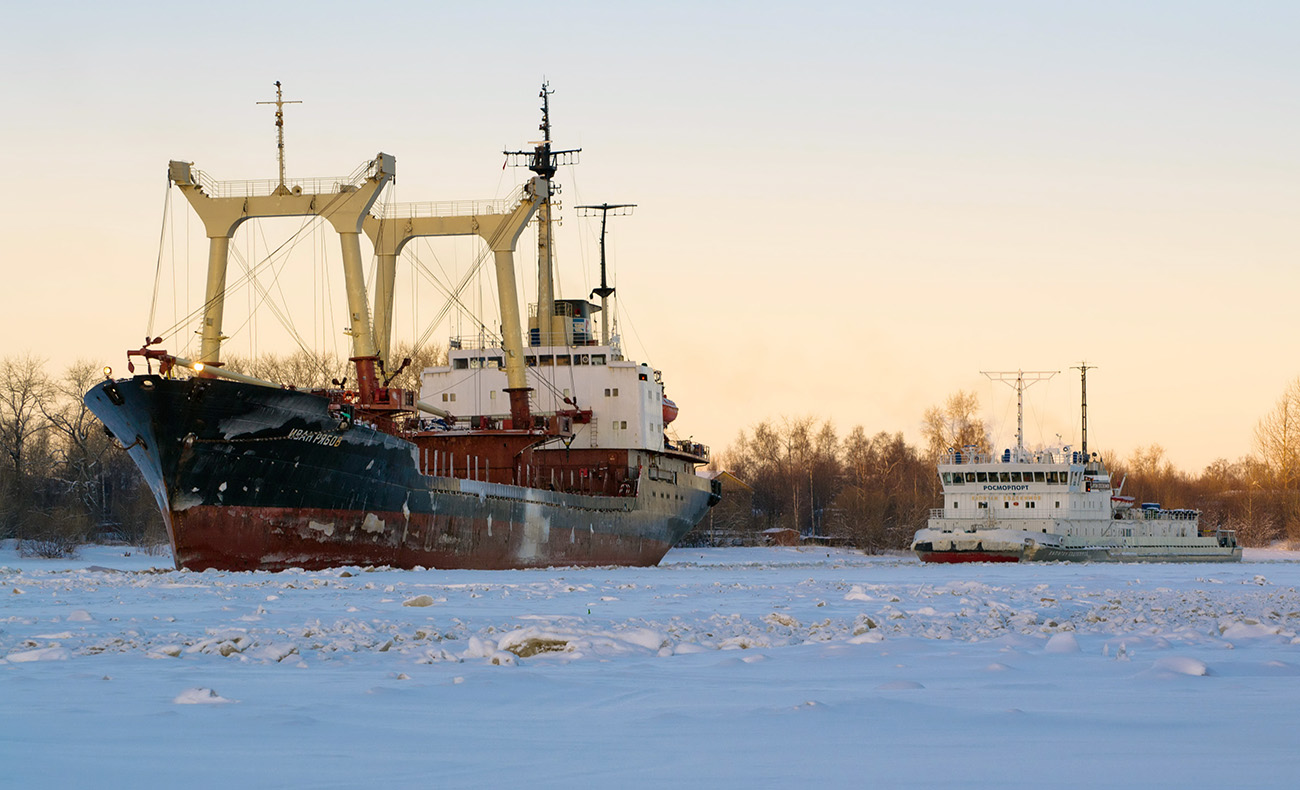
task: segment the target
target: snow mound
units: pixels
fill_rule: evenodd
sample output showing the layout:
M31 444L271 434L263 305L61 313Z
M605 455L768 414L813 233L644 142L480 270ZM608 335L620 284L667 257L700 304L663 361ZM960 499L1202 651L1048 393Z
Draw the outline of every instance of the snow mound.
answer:
M507 651L521 658L527 658L546 653L553 653L570 651L574 649L569 640L559 635L540 631L534 628L525 628L504 635L498 643L498 648L503 651Z
M849 593L844 595L844 600L849 601L869 601L874 600L871 596L867 594L861 585L853 585Z
M1080 650L1077 640L1073 634L1069 632L1062 632L1054 635L1048 640L1043 651L1047 653L1057 654L1078 653Z
M739 635L722 640L719 645L719 649L724 650L742 650L754 648L767 648L772 646L770 641L761 637L746 635Z
M1267 625L1254 621L1240 621L1228 622L1220 622L1219 628L1221 636L1225 639L1234 640L1260 638L1277 635L1281 631L1280 627Z
M11 662L18 663L49 661L60 661L69 659L72 655L67 649L60 647L43 648L7 654L6 659Z
M669 642L663 633L653 629L641 628L623 630L617 634L619 639L632 645L646 649L656 651L668 646Z
M801 625L797 619L789 615L782 613L774 612L763 617L763 621L773 626L777 626L789 628L797 628Z
M260 645L244 651L244 655L252 659L273 662L281 662L290 655L297 654L298 649L295 645L287 643L273 643L264 645Z
M90 622L94 620L93 616L87 611L83 609L79 609L71 612L66 616L65 620L72 622Z
M236 702L220 696L213 689L197 687L184 690L172 701L176 704L220 704Z
M1155 670L1177 674L1192 676L1205 676L1210 673L1207 665L1200 660L1188 657L1172 656L1158 659L1154 664Z
M874 630L853 636L846 640L848 644L857 644L876 643L884 641L884 635L878 630Z
M408 607L425 607L432 606L434 601L431 595L423 594L409 599L405 600L402 605Z

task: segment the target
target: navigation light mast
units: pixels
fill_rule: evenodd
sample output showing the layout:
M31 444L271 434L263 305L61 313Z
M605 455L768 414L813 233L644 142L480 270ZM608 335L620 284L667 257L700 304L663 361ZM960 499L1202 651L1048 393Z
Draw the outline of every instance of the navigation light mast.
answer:
M1082 452L1086 463L1090 457L1088 451L1087 428L1086 384L1086 375L1088 370L1097 368L1094 366L1087 366L1086 361L1077 366L1071 368L1081 370L1082 392Z
M298 104L303 102L296 100L286 101L282 99L282 91L281 82L277 80L274 84L277 90L277 97L275 101L265 101L257 102L258 105L265 105L276 104L277 147L278 151L279 181L275 194L289 194L289 190L286 186L284 127L283 105L288 104Z

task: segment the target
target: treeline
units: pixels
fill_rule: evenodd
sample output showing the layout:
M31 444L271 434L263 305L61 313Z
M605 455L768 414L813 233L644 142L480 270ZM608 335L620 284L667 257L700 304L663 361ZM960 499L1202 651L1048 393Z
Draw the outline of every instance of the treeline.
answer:
M804 539L853 546L869 552L907 549L914 531L925 524L931 509L941 505L936 463L949 448L975 447L983 453L991 450L987 426L978 416L978 399L973 393L959 392L924 413L921 424L922 446L909 445L899 433L880 432L870 436L860 425L841 438L831 422L808 417L763 422L741 434L732 445L718 454L713 465L739 479L724 486L725 498L687 539L694 544L753 545L771 540L774 530L794 530ZM1274 410L1260 420L1255 431L1254 452L1234 462L1220 458L1195 475L1176 468L1158 444L1139 449L1127 458L1103 455L1114 483L1139 501L1200 510L1202 527L1233 529L1246 546L1265 546L1281 542L1300 547L1300 382L1299 378L1287 388Z
M322 353L300 350L286 355L266 353L253 356L225 355L223 367L279 384L289 384L301 389L325 389L338 386L337 382L353 386L354 367L347 357L331 353ZM432 344L417 349L407 342L398 342L389 354L393 362L384 374L391 378L390 385L419 393L421 372L427 367L447 364L447 351L438 345Z
M880 433L870 435L860 426L841 439L830 422L807 417L762 423L743 433L714 463L745 485L724 478L724 498L688 538L697 544L752 545L772 539L775 530L791 530L805 536L873 551L905 547L917 523L923 523L938 494L937 478L927 460L899 434Z
M18 540L20 552L45 556L62 556L82 543L94 540L119 540L135 545L160 545L167 540L155 500L132 461L82 403L81 397L104 373L91 362L76 362L59 375L51 376L40 358L25 355L0 359L0 488L0 537Z

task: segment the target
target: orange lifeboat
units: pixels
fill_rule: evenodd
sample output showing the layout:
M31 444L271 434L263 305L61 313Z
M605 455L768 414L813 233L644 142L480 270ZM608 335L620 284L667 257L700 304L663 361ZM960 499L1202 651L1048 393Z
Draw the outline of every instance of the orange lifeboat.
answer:
M663 400L662 411L664 424L666 425L672 422L678 416L679 410L676 404L671 400L665 397Z

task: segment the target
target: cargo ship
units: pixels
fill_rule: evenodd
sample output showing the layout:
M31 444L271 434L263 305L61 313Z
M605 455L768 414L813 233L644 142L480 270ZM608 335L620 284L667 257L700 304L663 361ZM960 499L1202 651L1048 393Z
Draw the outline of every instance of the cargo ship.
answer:
M1179 508L1167 509L1153 502L1139 504L1113 485L1111 474L1098 454L1087 449L1086 365L1082 365L1083 399L1083 430L1080 450L1065 446L1029 452L1023 440L1023 390L1027 380L1023 373L1015 379L1019 404L1018 445L995 456L977 447L950 448L936 466L942 484L943 506L932 510L926 527L916 532L911 547L921 560L933 563L1054 561L1155 562L1207 562L1240 561L1243 552L1231 530L1201 528L1199 511Z
M556 169L577 153L552 149L547 85L542 88L542 140L527 151L505 152L534 174L507 200L375 206L379 192L394 178L395 158L383 152L345 178L289 181L284 177L282 95L276 83L280 168L278 181L217 182L188 162L170 162L169 177L204 223L210 246L197 359L167 353L156 336L128 353L129 378L106 377L85 395L85 402L136 463L159 503L178 568L232 570L316 569L344 565L443 568L510 569L554 566L653 565L720 500L718 484L696 473L710 452L703 444L670 438L666 430L678 408L665 394L662 372L627 359L605 318L597 335L594 321L615 291L601 278L600 303L554 297L550 216ZM221 365L222 325L228 251L235 232L245 221L286 216L322 217L337 230L342 251L354 383L309 390L237 373ZM500 335L452 339L447 365L423 370L420 393L391 385L403 365L389 358L396 267L403 245L420 236L478 236L492 253L501 321ZM517 291L514 257L519 236L535 217L538 228L538 303L530 307L526 339ZM362 266L360 234L370 237L377 258L373 319Z

